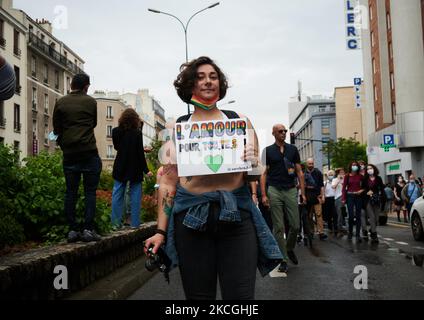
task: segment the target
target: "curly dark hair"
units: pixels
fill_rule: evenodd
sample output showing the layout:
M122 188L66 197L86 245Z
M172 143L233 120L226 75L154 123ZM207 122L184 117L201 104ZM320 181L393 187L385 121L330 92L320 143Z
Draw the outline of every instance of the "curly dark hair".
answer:
M367 167L372 167L374 171L374 176L379 176L380 173L378 168L374 165L372 164L368 164ZM368 172L366 175L368 176Z
M136 111L135 110L131 108L127 108L121 115L118 121L119 125L119 127L123 129L124 130L138 129L142 128L144 123L143 122Z
M174 87L176 88L178 96L186 103L190 103L192 97L192 93L195 86L195 82L197 77L197 71L200 66L208 64L212 66L218 74L220 85L220 101L226 96L226 94L228 87L228 82L226 76L216 64L213 60L205 56L203 56L184 64L180 68L180 73L177 78L174 82Z

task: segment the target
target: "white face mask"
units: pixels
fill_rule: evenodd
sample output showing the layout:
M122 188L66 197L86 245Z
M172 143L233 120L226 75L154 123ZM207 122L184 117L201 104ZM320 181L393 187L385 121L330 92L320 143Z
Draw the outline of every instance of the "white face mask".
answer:
M334 176L328 176L328 178L330 181L334 179Z
M371 169L367 171L368 175L372 176L373 174L374 176L374 171L375 170Z

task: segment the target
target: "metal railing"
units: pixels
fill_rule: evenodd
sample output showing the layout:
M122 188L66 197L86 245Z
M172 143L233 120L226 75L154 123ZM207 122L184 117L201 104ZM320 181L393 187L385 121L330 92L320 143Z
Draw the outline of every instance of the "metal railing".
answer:
M81 73L85 72L75 64L67 59L67 57L63 55L58 52L52 47L45 43L42 39L38 38L35 34L29 32L29 44L34 48L40 51L44 54L48 56L56 62L60 64L67 69L72 73L76 74Z
M21 125L22 127L21 123L15 122L14 123L14 130L16 133L20 133L21 131Z
M6 119L4 117L0 117L0 128L5 128L6 126Z

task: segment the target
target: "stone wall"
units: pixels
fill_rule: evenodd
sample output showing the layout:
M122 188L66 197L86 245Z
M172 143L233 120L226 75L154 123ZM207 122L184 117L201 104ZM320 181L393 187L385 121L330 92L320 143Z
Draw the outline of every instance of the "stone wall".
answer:
M122 230L105 237L101 241L88 243L79 242L72 244L63 243L58 245L46 247L0 257L0 300L17 299L21 300L58 299L65 298L70 294L78 291L92 283L140 257L143 253L143 241L153 235L157 223L149 223L136 230ZM65 266L68 274L68 290L55 290L54 283L56 277L62 279L63 271L54 272L56 266ZM63 281L58 282L63 285Z

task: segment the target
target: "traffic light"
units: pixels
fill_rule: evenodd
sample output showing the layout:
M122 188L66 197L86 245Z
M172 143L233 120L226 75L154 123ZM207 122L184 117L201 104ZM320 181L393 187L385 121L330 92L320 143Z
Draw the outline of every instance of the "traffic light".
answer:
M295 145L296 142L296 138L295 133L290 133L290 144Z

